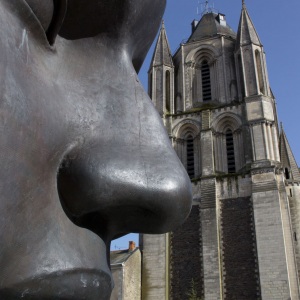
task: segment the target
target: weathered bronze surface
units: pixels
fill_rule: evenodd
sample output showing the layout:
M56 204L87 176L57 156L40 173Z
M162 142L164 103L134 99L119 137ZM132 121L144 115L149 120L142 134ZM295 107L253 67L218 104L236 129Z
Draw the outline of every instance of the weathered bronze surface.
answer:
M182 223L189 213L191 204L191 193L189 180L169 142L160 118L140 83L136 73L139 69L158 29L165 6L164 0L42 0L0 0L0 134L0 299L92 299L109 299L112 286L111 276L107 260L107 254L111 240L129 232L162 233L170 230Z

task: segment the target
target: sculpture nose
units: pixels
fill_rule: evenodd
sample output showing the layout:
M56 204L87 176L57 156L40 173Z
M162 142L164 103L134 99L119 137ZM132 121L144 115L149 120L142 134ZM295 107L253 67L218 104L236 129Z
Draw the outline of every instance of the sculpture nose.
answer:
M141 117L140 110L131 107L131 115L123 115L121 122L124 126L112 134L104 133L100 137L96 135L82 145L76 147L67 154L61 166L58 176L58 189L61 201L66 213L75 224L92 230L105 241L130 232L143 233L162 233L170 231L183 223L190 211L192 199L190 182L186 172L173 149L159 117L148 98L142 108L146 117ZM132 128L132 121L138 124L136 129Z

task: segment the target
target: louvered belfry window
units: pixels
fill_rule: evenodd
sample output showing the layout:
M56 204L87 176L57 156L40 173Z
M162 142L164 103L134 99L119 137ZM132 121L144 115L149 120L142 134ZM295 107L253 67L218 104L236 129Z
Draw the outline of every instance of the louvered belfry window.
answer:
M235 161L234 152L234 147L233 134L231 130L229 128L226 132L226 143L227 157L228 169L228 173L235 173L236 171Z
M190 178L194 178L195 174L194 161L194 139L192 135L188 135L187 139L186 140L187 165L187 172Z
M202 85L203 102L210 101L211 101L211 83L210 74L210 70L207 60L203 61L201 67Z

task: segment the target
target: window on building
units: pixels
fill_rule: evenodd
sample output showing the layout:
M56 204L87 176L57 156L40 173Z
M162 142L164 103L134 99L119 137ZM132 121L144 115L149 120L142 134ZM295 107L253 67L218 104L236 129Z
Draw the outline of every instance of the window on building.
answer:
M226 141L227 159L228 169L228 173L235 173L236 171L235 160L234 151L234 147L233 134L231 130L229 128L226 132Z
M170 82L171 84L170 79L170 71L166 71L165 78L166 83L165 84L165 93L166 109L169 113L170 111Z
M194 139L192 135L188 135L187 139L186 140L187 165L187 172L190 178L194 178L195 174L194 159Z
M263 95L264 91L264 85L262 69L261 54L257 49L255 52L255 54L258 77L259 90Z
M244 98L245 96L245 87L244 83L243 68L241 56L239 53L238 58L238 63L239 73L240 81L241 93Z
M149 94L149 96L152 100L152 90L153 86L152 88L153 82L153 76L152 71L149 76L149 90L148 88Z
M202 63L201 67L202 85L202 90L203 102L207 101L211 101L211 84L210 73L210 69L207 61L205 59Z
M290 179L290 173L288 168L285 168L285 176L287 180Z

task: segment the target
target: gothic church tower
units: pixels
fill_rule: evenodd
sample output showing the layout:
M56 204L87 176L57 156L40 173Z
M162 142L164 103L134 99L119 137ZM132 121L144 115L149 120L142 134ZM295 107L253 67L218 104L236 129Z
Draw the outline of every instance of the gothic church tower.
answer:
M199 297L209 300L229 299L250 300L300 299L299 292L300 250L298 243L300 236L300 173L285 134L278 126L275 100L270 88L263 46L243 0L243 4L237 35L228 24L224 14L209 11L202 16L201 20L192 22L192 32L187 42L181 44L175 55L171 54L164 24L163 23L149 71L149 93L164 122L174 148L190 176L193 186L193 207L190 216L183 226L169 234L157 236L141 235L141 247L143 252L142 299L152 300L162 299L185 300L193 287Z

